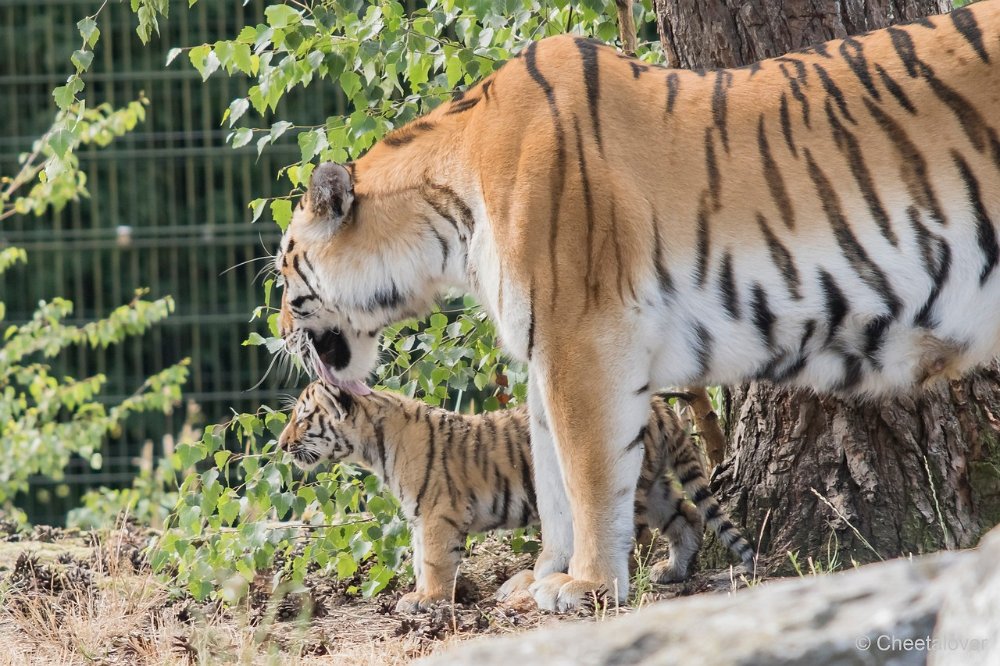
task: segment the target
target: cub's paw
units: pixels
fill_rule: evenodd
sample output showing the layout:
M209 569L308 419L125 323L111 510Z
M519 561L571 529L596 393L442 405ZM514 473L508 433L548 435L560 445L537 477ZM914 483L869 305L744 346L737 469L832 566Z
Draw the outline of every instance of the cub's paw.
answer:
M425 612L438 602L442 601L444 597L438 595L434 595L418 592L411 592L402 596L397 603L395 610L398 613L416 613Z
M649 575L651 582L658 584L667 584L680 582L689 578L688 568L684 563L676 562L672 556L670 559L656 562L651 566Z
M529 588L537 604L541 609L559 612L567 612L593 604L594 600L601 598L606 594L605 588L597 583L576 579L566 573L554 573L536 581Z
M517 573L507 580L495 593L495 599L498 601L504 601L524 591L528 590L534 582L535 578L533 570L527 569Z

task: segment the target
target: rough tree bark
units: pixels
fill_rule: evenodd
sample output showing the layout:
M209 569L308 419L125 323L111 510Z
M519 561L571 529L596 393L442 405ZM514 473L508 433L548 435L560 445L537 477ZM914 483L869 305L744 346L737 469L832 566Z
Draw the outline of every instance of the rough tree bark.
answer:
M724 415L731 444L726 462L716 470L713 484L738 523L744 525L767 563L786 563L788 550L828 561L836 554L841 564L976 544L984 530L1000 521L1000 367L996 364L974 376L905 397L861 404L763 385L741 386L730 393ZM818 43L950 10L950 1L940 0L654 0L660 37L670 65L698 69L741 66Z

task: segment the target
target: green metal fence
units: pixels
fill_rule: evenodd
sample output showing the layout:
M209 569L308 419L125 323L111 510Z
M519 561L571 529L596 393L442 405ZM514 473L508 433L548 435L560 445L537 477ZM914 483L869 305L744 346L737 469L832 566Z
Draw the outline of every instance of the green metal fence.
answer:
M252 198L280 193L274 177L280 166L299 159L294 137L257 158L254 147L235 151L223 143L227 131L218 124L222 112L245 88L245 81L218 76L204 84L182 56L165 68L165 54L172 46L189 46L234 36L240 26L263 21L263 2L201 2L189 11L175 11L150 47L139 43L128 3L109 3L99 18L102 38L87 83L87 99L121 105L144 93L151 101L146 122L110 147L81 153L91 197L57 214L41 218L13 218L0 225L0 243L25 247L30 263L0 278L0 298L7 303L9 321L27 320L39 300L61 295L74 301L78 320L92 319L129 300L137 287L150 287L150 296L174 295L177 313L144 337L108 350L70 353L56 363L57 371L79 377L98 372L108 375L109 400L118 400L134 391L147 375L186 356L192 357L192 373L185 396L199 404L206 423L222 420L233 410L253 410L290 390L275 377L253 390L270 360L261 348L240 346L251 330L261 330L248 319L262 292L252 283L259 262L224 272L228 268L272 251L277 241L276 227L266 221L251 225L246 205ZM80 45L75 23L102 4L95 0L0 0L0 173L13 173L17 158L48 125L55 111L50 92L70 73L69 54ZM131 422L122 436L106 443L103 469L94 471L83 460L75 460L63 480L34 479L29 493L17 501L35 522L59 523L85 490L99 485L126 486L137 471L135 457L148 439L158 448L165 434L179 431L184 409L170 417L151 415ZM275 116L312 125L343 109L343 101L331 91L310 90L309 96L291 94Z

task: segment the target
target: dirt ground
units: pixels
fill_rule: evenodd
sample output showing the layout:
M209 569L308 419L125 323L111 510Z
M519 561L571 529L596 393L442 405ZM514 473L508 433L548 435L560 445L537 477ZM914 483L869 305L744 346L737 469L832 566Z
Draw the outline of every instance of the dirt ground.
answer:
M215 602L197 603L188 598L175 598L151 573L143 550L151 534L135 527L102 534L38 527L28 534L7 533L0 524L0 645L0 664L314 664L401 665L464 640L523 631L554 622L595 621L637 611L653 601L699 593L726 592L742 585L727 571L698 573L683 584L647 587L631 608L606 602L572 616L543 613L525 598L503 606L492 600L494 591L509 575L531 565L530 555L515 555L502 537L492 536L475 546L461 568L466 581L457 589L455 602L442 603L427 614L400 615L393 612L396 601L406 590L392 588L370 600L347 595L346 588L361 581L340 581L317 574L306 580L307 592L281 596L270 589L270 577L261 575L240 607L226 608Z

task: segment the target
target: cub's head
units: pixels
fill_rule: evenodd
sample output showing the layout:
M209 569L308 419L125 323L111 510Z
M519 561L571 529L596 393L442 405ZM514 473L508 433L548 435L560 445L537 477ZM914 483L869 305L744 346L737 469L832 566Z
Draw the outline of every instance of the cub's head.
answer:
M437 221L434 207L420 195L420 186L395 188L361 187L356 166L325 163L314 168L308 190L295 211L275 259L284 284L278 327L290 353L301 355L314 372L328 383L360 395L369 392L364 382L377 362L379 333L386 325L427 312L444 283L444 274L458 253L448 248L462 242Z
M356 398L345 390L316 381L308 385L299 396L286 424L279 437L279 448L290 453L298 467L308 470L325 461L336 462L345 460L364 463L362 454L365 448L365 443L374 437L374 427L367 417L366 411L358 406L357 401L365 398Z

